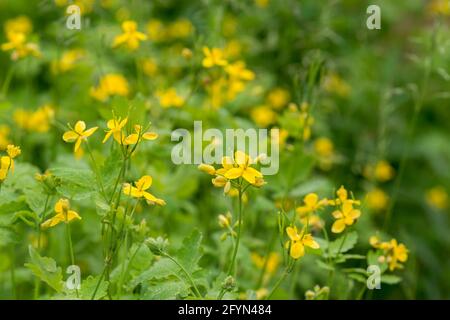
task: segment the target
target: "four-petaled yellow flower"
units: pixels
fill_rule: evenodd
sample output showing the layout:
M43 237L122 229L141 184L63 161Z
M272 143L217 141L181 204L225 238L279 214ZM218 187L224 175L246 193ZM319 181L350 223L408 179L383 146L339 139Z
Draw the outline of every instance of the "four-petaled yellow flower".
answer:
M164 200L157 198L149 192L145 191L151 187L152 183L152 176L145 175L135 182L133 187L130 183L125 183L123 187L123 193L132 197L137 198L145 198L149 204L156 204L162 206L166 204Z
M123 34L118 35L114 38L113 47L123 46L122 45L126 46L130 50L136 50L139 46L141 41L147 40L147 36L143 33L139 32L137 29L137 24L135 21L127 20L122 23Z
M349 199L348 196L348 192L343 185L337 191L336 193L338 197L334 200L328 200L328 203L331 205L341 205L346 202L357 205L360 205L360 201L358 200Z
M223 51L221 49L217 48L213 48L203 47L203 52L205 57L203 58L202 63L203 67L208 68L210 68L214 66L225 66L227 65L227 61L224 57Z
M300 215L302 215L316 211L324 206L328 205L328 200L326 199L319 200L319 198L317 194L313 193L309 193L303 198L304 205L296 208L296 212Z
M304 228L299 235L296 225L292 227L287 227L286 232L291 240L286 243L286 247L288 247L290 256L294 259L298 259L305 255L305 246L309 247L313 249L317 249L321 246L314 240L311 234L306 234Z
M236 179L242 177L248 182L253 185L259 185L264 182L260 180L264 177L259 171L249 166L254 162L251 158L242 151L235 151L234 164L226 157L222 163L224 171L224 177L231 180Z
M81 218L78 213L72 210L70 210L70 204L69 200L65 199L60 199L55 205L54 209L56 213L57 214L43 223L41 225L42 228L47 228L55 226L62 222L67 223L75 219L80 220L81 220Z
M77 152L83 140L85 140L95 132L98 128L99 127L94 127L87 130L86 129L86 125L84 121L78 121L75 125L74 129L66 132L63 135L63 140L70 143L75 141L74 152Z
M351 226L355 220L359 218L361 214L360 210L354 209L351 201L347 199L342 205L340 210L337 210L332 213L333 217L338 220L333 223L332 228L332 233L340 233L345 230L346 226Z
M142 140L142 139L147 140L154 140L158 138L158 134L154 132L142 132L143 130L142 126L138 125L134 126L135 133L133 133L129 135L124 139L123 144L126 145L130 145L135 144Z
M124 138L122 131L128 120L128 118L121 120L121 118L117 118L119 119L114 119L108 120L107 125L108 129L102 143L104 143L113 135L114 140L115 140L119 143L121 143Z

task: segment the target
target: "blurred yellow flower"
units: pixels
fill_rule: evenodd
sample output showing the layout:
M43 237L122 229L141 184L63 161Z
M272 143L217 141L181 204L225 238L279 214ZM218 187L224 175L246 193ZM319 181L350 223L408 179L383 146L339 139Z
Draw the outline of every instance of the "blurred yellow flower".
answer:
M256 107L251 110L250 115L253 120L258 126L263 127L267 127L270 125L275 123L277 118L277 114L269 107L266 105L262 105Z
M139 48L140 42L147 40L147 36L143 33L139 32L137 29L137 23L131 20L127 20L122 23L122 29L123 33L115 37L113 43L113 47L115 48L120 46L124 46L133 51Z
M5 22L4 27L5 34L14 33L22 33L26 35L31 33L33 26L31 20L26 16L22 15L15 18L10 19Z
M270 252L267 258L263 257L256 253L252 253L251 255L251 259L252 261L258 269L263 269L265 266L265 273L268 275L273 275L277 270L281 259L280 255L276 252Z
M7 176L9 171L14 172L14 158L15 158L21 154L21 150L20 147L11 144L6 147L6 149L7 155L0 158L0 182L4 181L5 180Z
M159 91L155 94L158 96L161 106L165 108L174 107L179 107L183 106L184 102L184 99L180 96L176 92L175 88L170 88L164 91Z
M332 141L328 138L324 137L319 137L321 138L317 138L314 142L314 149L317 154L321 157L325 157L326 158L331 157L334 153L334 146Z
M395 171L393 167L386 161L382 160L376 163L374 170L374 176L378 181L385 182L390 180L394 177L395 173Z
M150 188L152 184L152 176L145 175L135 182L134 186L126 182L123 187L123 193L132 197L140 199L141 198L145 198L149 204L156 204L162 206L166 204L164 200L157 198L146 190Z
M59 199L55 205L54 210L57 214L43 223L41 225L42 228L47 228L55 226L62 222L67 223L68 223L75 219L80 220L81 220L81 218L77 212L72 210L70 210L70 204L69 200L65 199Z
M167 27L166 36L172 39L180 39L185 38L189 36L193 33L194 29L194 27L188 19L182 18L175 21Z
M0 125L0 151L5 150L10 143L9 136L11 130L10 129L7 125Z
M447 16L449 16L450 14L450 4L448 0L433 0L429 2L428 1L428 6L427 8L430 13L435 14L441 14Z
M203 67L208 68L210 68L214 66L226 66L228 62L227 61L224 57L223 51L221 49L217 48L213 48L203 47L204 59L203 57L202 63Z
M71 70L75 67L77 62L78 62L85 56L85 52L83 50L79 49L73 49L65 52L64 52L59 60L52 61L51 65L51 69L54 74L63 73L67 72Z
M426 193L425 197L428 204L429 205L437 209L446 209L449 205L449 197L447 192L444 187L440 186L436 186L426 191Z
M13 118L16 124L21 128L31 132L40 132L38 133L48 132L51 124L54 118L54 108L49 105L45 105L40 107L35 111L30 111L18 108L13 114Z
M378 188L374 188L374 189L368 192L366 198L367 196L367 206L371 209L375 210L376 211L380 211L386 209L389 201L389 197L383 190Z
M149 76L150 77L155 76L158 70L158 66L155 60L151 58L146 58L148 59L143 60L141 64L142 65L142 69L145 75Z
M94 133L98 128L99 127L94 127L86 130L86 125L84 121L78 121L75 125L74 129L68 131L63 134L63 140L70 143L75 142L74 148L74 152L77 152L80 147L81 143Z
M270 106L275 109L278 110L282 109L283 107L287 105L290 99L290 93L286 90L282 88L275 88L269 92L267 97L267 101Z
M26 35L25 33L15 32L9 32L7 35L8 42L2 44L0 48L4 51L12 51L11 56L11 60L17 60L29 56L40 57L41 53L40 54L39 48L36 43L27 42Z
M335 73L331 73L325 78L324 83L324 88L327 92L332 93L344 98L349 96L351 92L351 88L347 82L346 82L340 77Z
M123 96L127 96L129 93L129 89L127 80L123 76L119 74L115 74L111 73L105 75L101 78L97 87L92 87L90 92L91 96L100 101L104 101L111 96L116 95Z
M269 3L269 0L254 0L255 4L259 7L262 8L266 8Z
M164 39L165 37L165 30L163 25L161 21L156 19L152 19L147 23L146 27L147 33L149 40L156 41L160 41Z

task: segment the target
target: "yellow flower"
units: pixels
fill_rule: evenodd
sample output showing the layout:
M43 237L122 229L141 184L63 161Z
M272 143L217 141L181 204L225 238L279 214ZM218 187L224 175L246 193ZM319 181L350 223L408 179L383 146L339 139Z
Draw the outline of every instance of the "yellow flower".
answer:
M395 175L395 171L393 167L386 161L384 160L380 160L376 165L374 170L374 174L375 178L379 181L384 182L391 180L394 176Z
M215 168L213 166L205 164L203 164L203 163L199 165L198 168L200 170L211 175L214 175L216 172Z
M321 246L314 240L311 234L306 234L304 228L300 234L298 232L296 226L293 227L286 227L286 231L291 241L287 243L287 247L289 247L289 252L290 256L294 259L298 259L305 255L305 246L315 249L317 249Z
M272 90L271 90L268 95L267 97L267 101L270 106L277 110L279 110L285 106L289 101L290 99L290 95L288 91L284 89L280 88L276 88Z
M13 117L14 120L19 127L26 130L31 131L43 133L44 132L48 132L50 128L50 125L54 117L54 109L49 105L44 105L33 112L22 109L18 109L14 112Z
M333 93L339 96L344 98L349 96L351 92L351 88L348 83L344 81L341 77L334 73L332 73L326 77L324 83L324 87L327 92Z
M122 131L128 120L128 118L121 120L121 118L117 118L119 119L114 119L108 120L107 125L108 129L102 143L104 143L109 139L112 134L114 139L115 140L119 143L121 143L124 138Z
M100 101L105 101L109 97L114 95L125 96L129 95L129 89L127 80L123 76L119 74L107 74L101 78L97 87L92 87L90 91L91 96Z
M332 213L333 217L337 220L332 224L332 233L340 233L345 230L346 226L351 226L355 220L359 218L361 214L360 210L354 209L351 201L347 200L343 202L340 210L337 210Z
M269 0L254 0L255 3L258 7L262 8L266 8L269 2Z
M166 36L173 39L179 39L188 37L194 30L194 28L191 22L187 19L182 18L182 19L177 20L168 26L166 32Z
M36 57L40 57L40 52L38 47L35 43L27 42L26 35L25 33L15 32L11 32L7 34L8 42L2 44L0 48L4 51L12 51L11 56L11 60L17 60L26 57L30 55Z
M450 14L450 3L446 0L433 0L428 4L428 8L427 8L430 13L439 14L446 15L444 16L449 16Z
M0 150L5 150L10 143L9 136L10 132L10 128L8 126L4 125L0 125Z
M242 43L237 40L234 39L227 42L224 49L224 56L229 59L239 57L242 51Z
M21 154L21 150L20 147L13 145L8 145L6 149L7 155L8 156L2 156L0 159L0 182L4 181L5 180L7 176L9 171L14 172L14 158Z
M303 198L304 205L296 208L296 212L300 215L302 215L306 213L309 213L314 212L327 205L329 200L325 199L319 200L318 194L314 193L309 193Z
M161 91L157 92L157 97L158 95L160 103L164 108L173 107L179 107L183 106L184 102L183 98L177 94L175 88L169 88L169 89L165 91Z
M74 148L74 152L77 152L83 140L85 140L95 132L98 128L99 127L94 127L87 130L86 129L86 125L84 121L78 121L75 125L74 129L66 132L63 135L63 140L70 143L75 142Z
M125 183L123 187L123 193L132 197L140 199L141 198L145 198L149 204L156 204L162 206L166 204L164 200L157 198L149 192L145 191L151 187L152 183L152 176L145 175L135 182L133 187L130 183Z
M251 70L247 69L244 61L237 61L237 62L230 64L229 64L225 67L225 71L229 74L229 76L235 79L247 81L252 81L255 77L255 75Z
M379 211L384 209L388 206L389 199L388 195L382 190L378 188L375 188L367 193L367 203L368 207L374 210Z
M134 125L134 127L135 133L129 135L124 139L123 144L126 145L130 145L135 144L141 141L142 139L147 140L154 140L158 138L158 134L154 132L142 132L143 130L142 126L138 125Z
M377 236L372 236L369 241L373 248L379 249L383 251L383 258L388 264L390 272L396 269L402 269L403 267L402 263L406 262L408 258L408 250L404 244L398 243L396 239L392 239L387 242L381 242Z
M426 195L426 200L428 204L432 207L439 209L445 209L448 207L449 203L449 199L448 194L443 186L437 186L427 190Z
M334 147L332 142L329 138L322 137L317 139L314 142L314 149L317 154L322 157L327 157L327 158L332 156L334 152Z
M20 33L27 34L31 33L32 29L32 23L30 19L26 16L22 15L15 18L7 20L4 25L4 29L6 34L11 33Z
M51 67L54 74L63 73L67 72L71 70L75 67L76 63L84 57L85 53L83 50L79 49L72 49L74 50L69 50L63 53L60 59L55 61L52 61Z
M214 66L225 66L227 65L227 61L225 60L224 55L222 50L218 48L213 48L203 47L204 58L202 62L203 67L208 68L210 68Z
M43 223L41 225L42 228L47 228L55 226L62 222L67 223L75 219L80 220L81 220L81 218L78 213L72 210L70 210L70 204L69 200L65 199L60 199L55 205L54 210L57 214Z
M151 19L146 26L148 37L150 40L155 41L159 41L163 40L166 36L166 33L163 25L162 22L156 19Z
M131 20L127 20L122 23L123 34L119 35L114 38L113 47L115 48L122 45L126 46L130 50L135 50L139 47L140 41L145 41L148 37L143 33L137 31L137 23Z
M265 105L262 105L252 109L251 114L250 112L251 117L256 124L261 127L267 127L275 122L277 118L277 114L269 107Z
M258 269L263 269L265 265L265 270L266 274L271 275L275 273L276 272L280 262L280 255L276 252L270 252L267 258L267 260L263 257L256 253L252 253L251 255L251 259L252 261Z
M224 161L222 161L223 169L225 169L223 174L225 178L232 180L242 177L248 182L253 185L259 184L262 181L257 178L263 179L263 175L257 170L249 166L253 163L251 158L242 151L236 151L234 158L234 164L231 164L229 160L226 156Z
M338 197L334 200L328 200L328 204L333 205L341 205L346 202L348 202L355 205L360 205L360 201L358 200L348 199L348 192L343 185L337 191L336 193Z
M148 58L142 61L142 69L145 74L146 75L150 77L156 75L156 74L158 70L158 66L155 60L151 58Z

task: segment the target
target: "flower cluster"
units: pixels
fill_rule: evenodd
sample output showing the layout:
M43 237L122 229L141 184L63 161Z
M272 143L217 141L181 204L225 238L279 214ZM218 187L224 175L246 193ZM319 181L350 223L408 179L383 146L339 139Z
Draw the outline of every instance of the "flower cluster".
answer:
M402 269L403 267L402 263L406 262L408 258L408 250L404 244L398 243L396 239L392 239L386 242L380 241L379 237L375 236L372 236L369 241L372 247L381 251L382 255L379 258L379 262L384 263L385 261L388 265L390 271L394 271L396 269Z

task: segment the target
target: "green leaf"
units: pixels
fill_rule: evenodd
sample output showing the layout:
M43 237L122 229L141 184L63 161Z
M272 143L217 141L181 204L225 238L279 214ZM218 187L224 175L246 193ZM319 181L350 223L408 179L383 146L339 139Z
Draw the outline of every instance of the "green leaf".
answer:
M338 253L341 254L346 252L350 250L355 246L357 242L358 236L356 231L352 231L344 235L329 243L328 251L324 251L328 254L326 255L332 257L337 257Z
M80 293L80 298L86 300L90 300L97 286L98 282L100 276L89 276L84 280L82 281L81 286L79 293ZM107 295L108 285L109 287L109 282L105 281L102 281L96 293L95 298L97 300L101 299Z
M329 271L333 271L335 268L332 266L331 266L323 261L321 260L316 260L316 264L321 268Z
M366 284L367 282L367 280L365 276L359 273L351 273L347 275L348 277L349 278L361 283Z
M66 167L58 167L51 169L51 172L57 177L61 179L61 185L57 187L58 192L69 199L80 200L88 198L94 193L97 185L94 175L91 170L87 169L76 168Z
M27 204L25 201L25 197L21 196L20 197L16 197L16 199L12 201L4 203L0 206L0 226L8 226L15 222L14 216L17 212L26 211L29 209Z
M58 292L61 292L63 289L63 279L61 267L57 267L56 261L51 258L45 257L41 257L37 251L30 245L29 248L29 252L31 259L31 263L26 263L25 267L29 268L33 273L33 274L46 283L51 287Z
M202 256L201 246L202 235L198 230L194 230L190 236L184 239L182 246L175 255L175 257L180 264L189 272L194 272L199 269L198 262Z
M16 232L10 228L6 227L1 227L0 225L0 248L2 247L6 247L10 245L18 242L18 237Z
M381 278L381 282L387 284L396 284L402 281L403 280L399 277L394 275L382 275Z
M175 280L173 281L164 281L148 286L142 296L143 299L154 300L160 300L175 299L181 296L187 296L189 293L189 286L183 281Z

